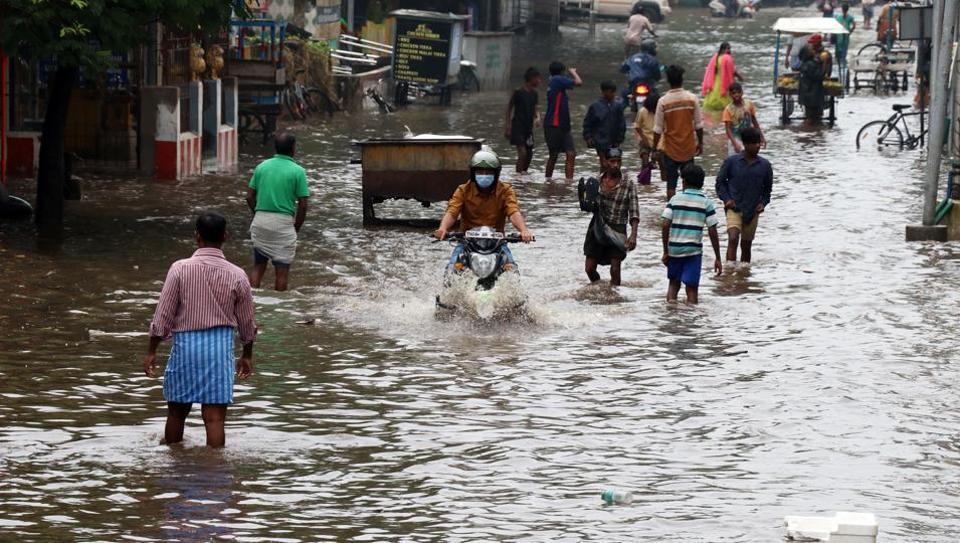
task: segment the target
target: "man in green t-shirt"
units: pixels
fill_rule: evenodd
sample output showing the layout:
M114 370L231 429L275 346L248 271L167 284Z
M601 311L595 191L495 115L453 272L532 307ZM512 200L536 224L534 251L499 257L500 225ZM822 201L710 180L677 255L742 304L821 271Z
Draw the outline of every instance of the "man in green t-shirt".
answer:
M295 137L289 133L280 133L275 138L276 155L258 165L250 182L246 198L249 207L255 214L250 230L254 248L254 260L255 266L250 278L251 287L259 288L268 263L273 262L276 276L275 287L277 291L287 290L289 270L296 253L297 235L305 220L309 193L305 170L293 160L296 144Z

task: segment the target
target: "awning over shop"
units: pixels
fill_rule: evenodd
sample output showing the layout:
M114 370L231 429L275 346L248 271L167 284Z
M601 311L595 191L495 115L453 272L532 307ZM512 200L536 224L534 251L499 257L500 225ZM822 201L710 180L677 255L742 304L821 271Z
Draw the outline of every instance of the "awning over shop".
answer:
M782 18L778 19L773 28L774 31L796 34L812 34L816 33L825 34L848 34L849 32L836 20L832 18L820 17L804 17L800 18Z

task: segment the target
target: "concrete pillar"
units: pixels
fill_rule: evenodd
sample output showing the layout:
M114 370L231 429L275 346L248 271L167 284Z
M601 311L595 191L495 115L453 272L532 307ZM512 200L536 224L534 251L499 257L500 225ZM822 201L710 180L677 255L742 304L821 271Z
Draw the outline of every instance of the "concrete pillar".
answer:
M930 68L930 80L929 82L931 90L937 86L936 80L942 75L935 72L935 68L938 64L937 53L938 55L938 47L937 45L940 41L944 25L934 24L932 29L927 30L927 33L930 37L933 45L931 49ZM943 20L944 12L943 2L933 2L933 10L932 19L934 22Z
M145 64L146 65L145 82L145 86L158 86L162 84L162 65L160 55L160 45L162 33L162 26L157 20L148 25L149 38L147 42Z
M216 171L218 159L217 153L218 149L219 132L221 124L222 112L221 80L217 79L203 80L202 131L202 147L203 167L204 171Z
M192 82L184 87L162 87L144 88L145 100L150 104L154 104L153 141L153 171L156 178L164 180L176 180L202 174L202 106L203 94L201 82ZM181 92L186 92L190 96L188 118L188 127L181 126ZM150 168L150 163L142 160L140 168ZM150 133L142 134L142 142L149 139ZM150 124L145 124L141 129L150 131ZM141 150L141 157L145 156Z
M174 180L179 179L180 173L179 169L180 159L179 152L180 130L180 89L176 87L154 87L144 89L145 96L151 96L151 102L155 104L153 136L154 145L153 172L157 179L168 180ZM142 163L142 167L149 167L150 163Z
M949 150L948 154L953 157L960 157L960 123L958 123L958 117L960 117L960 61L953 66L953 70L951 75L953 84L948 117L952 119L950 130ZM955 31L960 35L960 28ZM957 24L960 25L960 20Z
M4 55L2 50L0 50L0 184L7 184L7 156L6 141L9 128L7 101L8 87L7 81L8 63L8 58Z
M222 104L221 123L218 134L217 152L218 170L228 172L235 171L238 159L238 80L234 77L222 78Z
M226 77L221 79L222 85L223 104L222 123L237 128L238 126L238 79L235 77Z
M203 86L201 81L193 81L186 84L186 91L189 97L190 110L188 113L188 128L181 127L181 131L188 131L199 135L202 134L203 90Z
M30 177L35 175L39 162L40 133L29 131L12 131L7 133L6 144L7 176Z
M513 32L468 32L464 34L462 50L464 59L472 61L477 64L476 73L482 90L500 90L510 88L511 84L510 80L513 38Z
M139 152L138 158L139 170L143 175L153 175L155 171L155 146L157 129L158 87L152 86L144 86L139 90L139 119L138 130Z
M923 226L933 226L944 139L945 126L944 125L949 97L948 77L951 66L950 62L952 58L951 48L958 11L957 2L948 2L943 9L944 23L940 31L940 40L934 43L933 57L938 62L931 69L931 75L937 74L932 80L929 143L924 179Z

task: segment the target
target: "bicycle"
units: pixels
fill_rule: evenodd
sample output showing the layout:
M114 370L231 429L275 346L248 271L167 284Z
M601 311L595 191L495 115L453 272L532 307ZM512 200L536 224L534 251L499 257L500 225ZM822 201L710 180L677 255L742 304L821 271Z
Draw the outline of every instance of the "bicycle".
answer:
M309 105L305 97L307 93L306 88L298 81L291 81L281 92L281 101L286 107L289 113L294 120L305 120L309 114Z
M912 150L917 148L929 129L925 127L919 134L915 135L911 133L906 117L921 116L921 111L905 113L903 111L912 108L912 104L896 104L891 107L895 113L886 120L877 120L866 123L859 131L856 138L856 149L861 149L861 143L873 142L877 150L888 148L901 150L905 147ZM898 126L903 126L903 132ZM906 131L906 138L903 137Z

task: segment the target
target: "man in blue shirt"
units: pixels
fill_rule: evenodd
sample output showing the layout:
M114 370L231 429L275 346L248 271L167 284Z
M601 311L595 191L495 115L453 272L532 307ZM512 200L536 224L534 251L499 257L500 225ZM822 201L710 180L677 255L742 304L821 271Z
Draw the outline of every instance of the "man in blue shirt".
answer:
M549 154L545 172L548 179L552 177L558 155L562 151L566 153L565 170L566 179L572 180L574 173L574 165L576 153L572 135L567 91L583 83L574 67L569 69L569 76L562 75L566 68L560 61L552 61L549 67L551 76L548 83L546 114L544 118L544 134Z
M758 155L763 135L756 128L750 127L741 132L743 152L726 158L716 178L716 192L723 202L726 213L728 243L726 261L736 261L738 243L741 250L741 261L749 263L752 255L751 251L760 215L770 202L773 180L773 172L771 163Z

